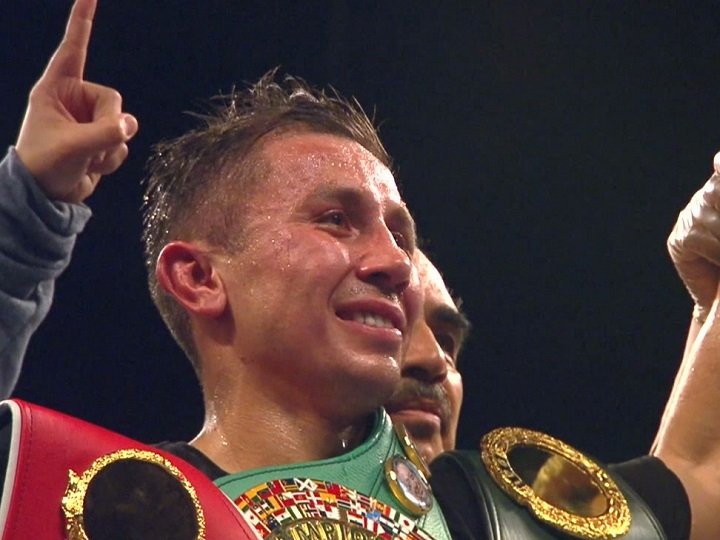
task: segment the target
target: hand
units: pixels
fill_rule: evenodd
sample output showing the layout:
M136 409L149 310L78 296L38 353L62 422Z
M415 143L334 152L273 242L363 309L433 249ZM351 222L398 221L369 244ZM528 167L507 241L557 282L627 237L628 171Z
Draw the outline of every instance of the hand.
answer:
M711 308L717 292L720 278L720 152L714 158L714 173L700 191L694 194L689 203L680 214L667 242L668 250L678 273L682 279L695 303L694 316L700 323L705 320Z
M70 14L64 38L48 64L45 71L30 93L29 103L16 145L18 155L49 198L69 202L81 202L93 193L102 175L114 172L128 156L127 141L137 132L138 124L134 116L122 112L122 98L116 90L82 80L97 0L76 0Z

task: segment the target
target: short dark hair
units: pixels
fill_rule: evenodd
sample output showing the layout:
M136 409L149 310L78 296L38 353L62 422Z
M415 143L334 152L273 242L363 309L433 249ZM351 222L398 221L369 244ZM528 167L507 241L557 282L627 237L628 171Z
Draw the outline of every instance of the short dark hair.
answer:
M258 160L253 158L253 151L262 137L272 132L287 131L327 133L350 139L360 144L390 169L391 160L380 139L375 125L355 99L347 99L331 88L327 91L314 88L299 78L287 75L278 82L276 68L242 91L233 90L230 94L216 97L210 113L196 116L202 121L202 125L174 139L157 144L147 166L146 189L144 199L143 239L149 287L153 301L175 339L188 356L196 372L200 374L200 360L192 338L189 317L183 308L159 286L155 276L157 260L162 248L171 241L201 239L228 250L241 249L242 233L234 200L258 180Z

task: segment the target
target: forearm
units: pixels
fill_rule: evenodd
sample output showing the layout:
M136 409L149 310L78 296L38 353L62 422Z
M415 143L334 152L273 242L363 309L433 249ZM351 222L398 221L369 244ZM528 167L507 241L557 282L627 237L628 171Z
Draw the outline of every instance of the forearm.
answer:
M708 319L702 326L694 320L690 327L685 354L665 410L654 448L654 453L672 452L683 456L687 459L701 461L716 452L720 455L720 425L715 414L709 414L720 404L720 322L714 307Z
M685 387L686 380L691 370L693 361L690 357L693 348L703 324L694 317L692 317L687 336L681 364L675 377L673 385L661 419L660 425L650 453L654 452L661 440L666 437L667 424L673 416L677 408L680 395Z
M716 302L707 320L702 326L694 319L691 325L683 361L679 371L659 429L652 453L664 461L681 479L687 491L692 506L693 522L692 538L714 538L720 536L720 524L716 517L716 510L720 505L720 424L715 413L720 402L720 321Z
M77 234L82 230L90 216L90 210L83 205L50 202L35 184L34 180L12 149L0 164L0 397L8 397L17 382L26 348L31 336L45 317L52 301L54 281L68 265Z

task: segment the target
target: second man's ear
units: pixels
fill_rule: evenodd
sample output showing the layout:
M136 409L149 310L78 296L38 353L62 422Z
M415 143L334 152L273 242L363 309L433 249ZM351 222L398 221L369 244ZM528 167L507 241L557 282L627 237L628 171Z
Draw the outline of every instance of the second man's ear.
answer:
M173 241L166 245L159 255L156 267L156 277L159 285L190 313L200 317L214 318L220 316L224 311L227 305L227 296L223 283L208 251L194 243L181 241Z

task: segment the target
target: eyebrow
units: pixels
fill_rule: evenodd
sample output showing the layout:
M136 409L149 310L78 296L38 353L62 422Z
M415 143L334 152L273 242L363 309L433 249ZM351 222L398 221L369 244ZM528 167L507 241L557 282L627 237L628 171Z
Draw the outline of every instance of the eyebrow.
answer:
M438 323L450 328L459 335L458 352L458 356L470 332L472 325L467 316L461 311L455 308L444 305L433 309L430 317L431 321Z

